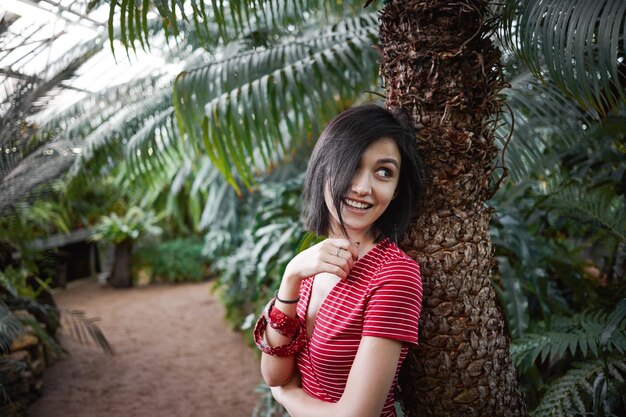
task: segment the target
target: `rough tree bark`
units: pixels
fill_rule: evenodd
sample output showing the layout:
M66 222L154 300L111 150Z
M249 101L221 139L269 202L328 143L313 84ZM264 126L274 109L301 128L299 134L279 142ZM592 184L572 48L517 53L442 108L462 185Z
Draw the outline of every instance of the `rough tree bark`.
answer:
M400 400L408 416L527 416L526 407L519 391L504 329L504 320L490 282L494 261L493 247L487 233L492 210L484 204L493 191L493 170L498 151L494 141L493 117L500 109L496 94L503 86L499 52L490 39L491 25L486 19L486 2L479 0L391 0L386 4L380 18L381 74L385 83L388 106L404 107L420 130L419 146L428 173L425 196L419 207L419 213L403 242L404 249L421 264L424 283L424 300L420 328L420 347L407 358L401 377Z

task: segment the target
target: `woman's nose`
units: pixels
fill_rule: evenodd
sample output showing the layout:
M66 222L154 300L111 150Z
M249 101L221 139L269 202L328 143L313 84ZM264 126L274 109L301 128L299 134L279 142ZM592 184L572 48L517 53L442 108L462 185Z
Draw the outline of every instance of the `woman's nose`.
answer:
M367 173L357 173L354 177L352 183L351 189L358 195L366 195L371 193L371 184L369 176Z

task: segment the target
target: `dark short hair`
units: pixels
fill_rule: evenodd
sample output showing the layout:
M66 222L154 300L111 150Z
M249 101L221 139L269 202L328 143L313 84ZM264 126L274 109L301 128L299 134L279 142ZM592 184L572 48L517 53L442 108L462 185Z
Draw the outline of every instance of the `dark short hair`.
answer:
M351 108L337 115L326 127L321 134L313 150L309 163L304 184L302 221L306 229L320 235L327 235L330 231L330 214L324 201L324 189L328 182L333 201L344 235L346 231L341 214L341 201L348 191L351 181L365 150L374 142L382 138L392 138L400 151L401 158L400 171L396 197L392 200L386 210L375 222L376 242L386 237L396 241L401 237L410 223L412 210L421 196L423 185L423 166L417 150L417 132L408 119L398 110L388 110L373 104L369 104Z

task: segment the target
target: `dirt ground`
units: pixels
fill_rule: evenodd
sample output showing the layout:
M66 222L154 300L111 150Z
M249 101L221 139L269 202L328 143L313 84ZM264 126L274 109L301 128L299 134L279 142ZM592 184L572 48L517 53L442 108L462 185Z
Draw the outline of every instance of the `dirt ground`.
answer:
M261 380L258 361L242 335L230 329L223 319L224 309L215 296L210 293L210 283L194 284L162 285L122 290L99 286L95 281L83 280L72 284L68 289L55 293L55 299L61 308L84 310L88 317L100 317L99 325L115 350L115 356L108 356L96 347L82 345L67 336L62 336L63 344L72 354L58 361L44 373L44 395L31 406L28 413L29 417L250 417L259 395L255 390Z

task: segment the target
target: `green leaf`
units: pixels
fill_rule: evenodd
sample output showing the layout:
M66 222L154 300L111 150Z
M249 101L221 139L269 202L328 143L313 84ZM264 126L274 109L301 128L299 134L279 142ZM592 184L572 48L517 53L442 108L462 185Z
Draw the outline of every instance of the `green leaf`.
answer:
M502 281L504 285L504 291L496 287L499 297L503 302L505 309L508 327L513 338L517 338L524 334L529 324L528 300L522 288L521 281L512 267L508 259L504 257L497 257L498 269L502 277Z
M511 86L501 91L512 114L506 111L501 115L503 124L497 129L501 149L505 146L505 140L512 132L512 137L505 154L506 167L513 180L520 181L534 174L541 174L555 167L560 162L556 153L545 151L559 145L566 148L586 139L586 130L582 127L592 125L591 117L583 113L577 104L566 97L550 78L546 77L541 80L533 78L529 72L524 72L511 81Z
M570 186L556 192L554 196L544 202L548 206L556 209L563 215L581 220L595 225L605 230L621 241L626 241L626 209L622 198L614 195L601 188L597 188L592 190L584 190L577 187Z
M593 384L606 367L612 372L620 374L622 380L624 358L611 358L606 364L602 361L594 361L575 364L575 367L569 370L562 376L547 386L546 392L539 404L530 414L534 417L551 416L559 416L566 417L574 415L586 415L592 412L592 407L586 404L601 404L594 401L596 393ZM602 402L601 393L597 399ZM602 403L603 410L608 411ZM599 388L603 389L599 383Z
M0 299L0 352L4 353L8 352L12 343L19 335L23 333L23 327L20 321L15 317L4 303Z
M600 336L600 345L605 349L607 348L609 341L613 335L617 328L626 316L626 299L622 299L617 305L610 315L607 323Z
M300 144L286 141L291 130L303 132L298 136L306 137L312 127L317 127L317 116L329 117L332 110L336 108L336 91L328 87L329 83L337 85L341 95L350 95L374 82L376 74L373 59L370 68L360 68L359 72L346 75L343 71L350 71L345 65L351 58L341 61L340 56L369 53L370 38L353 38L340 43L260 76L212 99L203 109L207 126L204 137L205 146L214 160L215 164L229 182L234 183L236 175L246 184L251 184L256 172L263 171L276 162L288 156L287 151ZM185 77L177 79L177 84L194 78ZM195 112L195 110L177 106L183 112ZM242 123L248 127L247 131L241 130L242 118L247 120ZM180 121L190 120L190 116L179 116ZM259 106L270 110L258 112ZM179 103L192 103L183 98ZM240 100L252 96L254 100ZM180 91L189 91L184 85ZM192 128L185 125L184 130L188 131ZM245 75L244 71L236 72ZM319 70L323 67L327 72ZM256 71L248 71L251 75Z
M626 4L621 0L555 0L551 1L533 0L507 0L499 9L503 14L502 24L506 45L513 48L521 59L526 63L535 76L542 78L548 75L554 80L559 89L579 103L582 108L594 112L598 119L603 118L620 104L626 102L626 87L623 76L626 71L623 43L626 39Z

